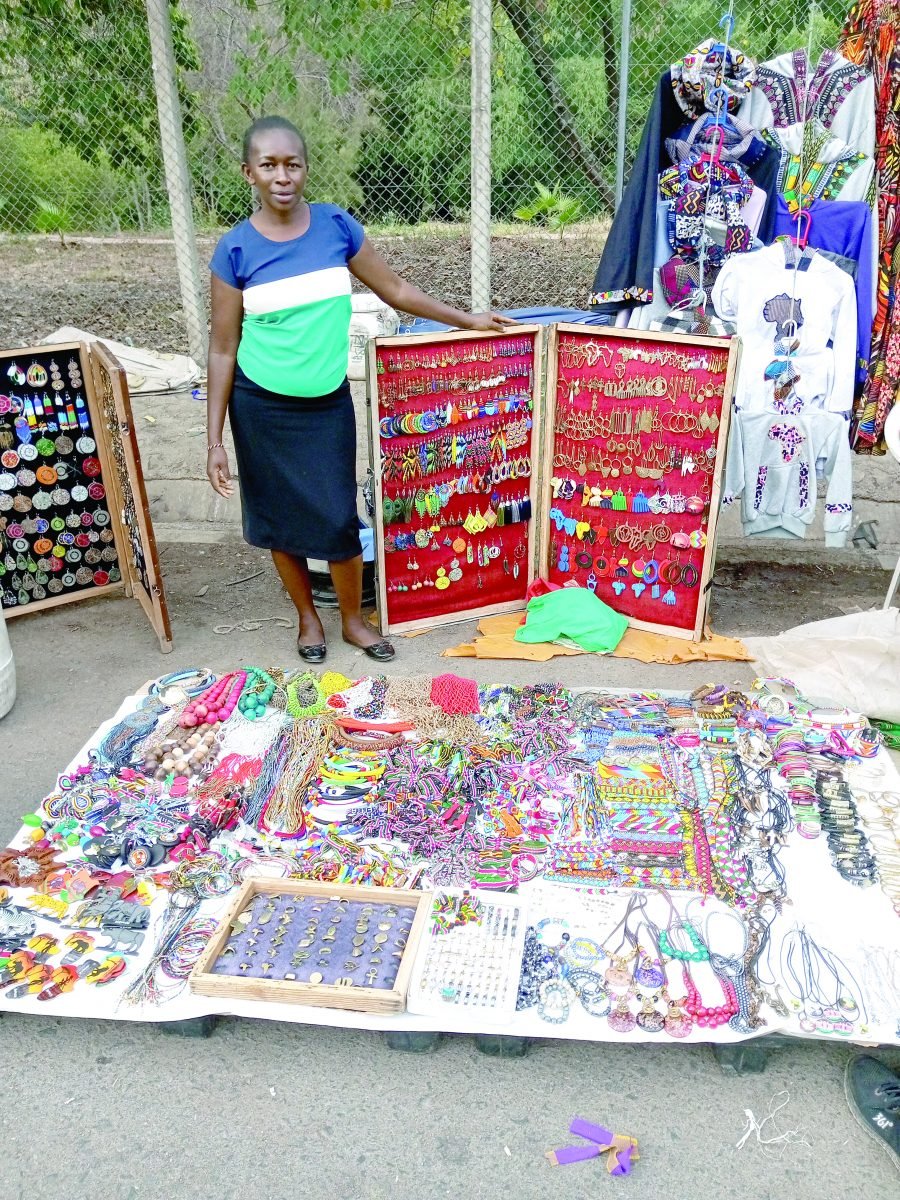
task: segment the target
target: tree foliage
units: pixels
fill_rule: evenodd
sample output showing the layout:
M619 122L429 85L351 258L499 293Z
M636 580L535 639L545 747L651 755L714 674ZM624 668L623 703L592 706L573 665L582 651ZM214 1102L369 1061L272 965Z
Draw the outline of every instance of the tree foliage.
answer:
M249 192L239 173L241 132L249 120L268 111L280 111L303 127L311 145L310 196L342 202L368 222L401 223L466 219L470 189L469 0L170 0L188 147L199 218L211 224L228 224L249 212ZM38 200L76 228L144 224L165 218L165 196L144 0L7 0L0 10L0 227L31 228L57 220ZM584 217L609 209L612 197L620 90L620 0L494 0L492 176L494 217L507 220L531 201L539 184L577 202ZM633 0L627 131L629 157L636 148L657 81L668 65L717 29L723 0ZM734 42L760 61L808 41L808 8L794 0L737 0ZM811 38L814 51L835 43L847 0L821 0ZM73 185L43 168L41 157L52 149Z

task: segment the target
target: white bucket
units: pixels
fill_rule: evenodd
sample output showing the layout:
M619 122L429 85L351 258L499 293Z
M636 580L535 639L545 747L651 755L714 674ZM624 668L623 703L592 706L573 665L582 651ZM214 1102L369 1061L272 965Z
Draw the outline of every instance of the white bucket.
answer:
M352 294L352 314L350 324L350 341L348 363L348 377L353 380L364 380L366 376L366 359L367 345L370 338L394 335L399 327L399 318L396 312L372 292Z
M2 608L0 608L0 719L13 707L16 697L16 678L14 661Z

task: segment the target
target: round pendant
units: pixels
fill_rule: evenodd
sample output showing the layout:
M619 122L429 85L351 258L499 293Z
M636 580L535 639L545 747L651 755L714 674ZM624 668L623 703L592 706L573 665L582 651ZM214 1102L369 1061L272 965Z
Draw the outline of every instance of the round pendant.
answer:
M665 1027L665 1016L657 1010L652 1009L638 1013L636 1020L638 1026L648 1032L659 1032Z
M663 1028L666 1033L675 1038L683 1038L689 1035L692 1027L692 1022L690 1017L681 1010L676 1009L672 1009L669 1014L665 1019Z
M628 971L619 967L611 967L605 973L604 978L606 983L609 987L618 989L630 987L632 982L632 978Z
M635 972L635 981L644 987L657 988L664 986L666 979L665 974L659 966L648 959L643 959Z
M633 1015L625 1007L618 1007L610 1013L607 1019L609 1027L615 1031L625 1033L629 1032L634 1029L636 1023Z

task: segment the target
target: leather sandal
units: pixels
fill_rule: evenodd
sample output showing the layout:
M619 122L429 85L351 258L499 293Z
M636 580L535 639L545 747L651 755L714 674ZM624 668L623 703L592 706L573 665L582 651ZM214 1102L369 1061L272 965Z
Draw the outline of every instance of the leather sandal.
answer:
M297 647L299 656L307 662L315 664L325 661L327 650L327 645L323 643L312 645L303 645L298 638Z

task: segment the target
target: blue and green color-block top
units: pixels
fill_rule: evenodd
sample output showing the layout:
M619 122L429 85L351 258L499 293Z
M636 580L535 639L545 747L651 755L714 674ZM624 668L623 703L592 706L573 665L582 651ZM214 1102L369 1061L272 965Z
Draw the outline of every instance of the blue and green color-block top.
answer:
M351 280L347 263L360 251L365 235L362 226L344 210L332 204L318 203L310 204L310 222L306 233L284 242L273 241L257 231L248 218L219 240L210 263L211 271L229 285L243 291L243 321L236 361L246 376L261 387L280 394L301 397L323 396L335 390L346 377L351 310Z

